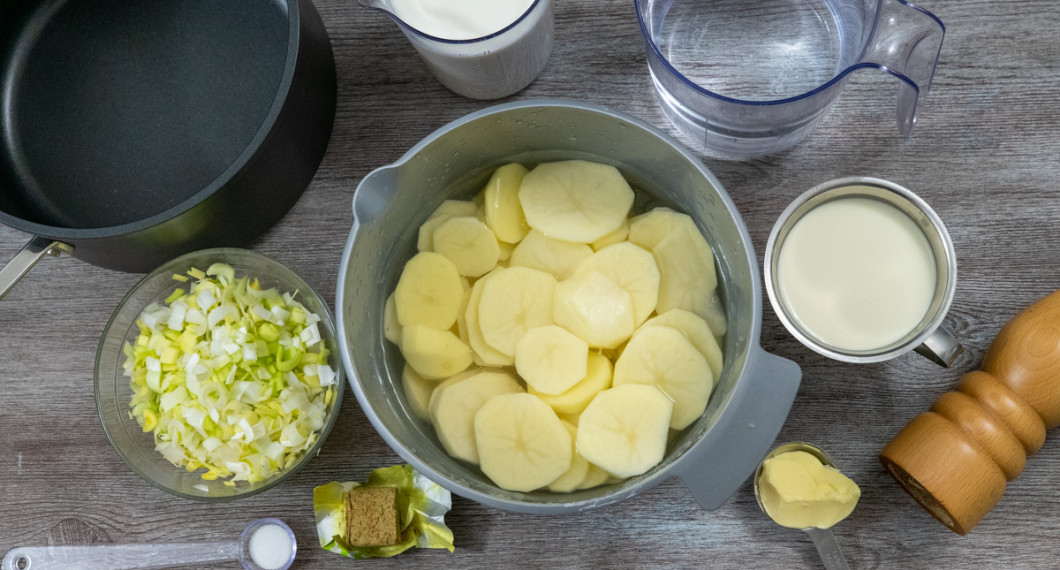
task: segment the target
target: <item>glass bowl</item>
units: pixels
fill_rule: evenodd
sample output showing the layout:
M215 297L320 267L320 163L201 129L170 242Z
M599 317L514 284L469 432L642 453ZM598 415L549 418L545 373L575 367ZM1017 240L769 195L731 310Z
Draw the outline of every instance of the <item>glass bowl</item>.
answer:
M317 454L336 420L345 385L333 315L327 303L310 285L285 266L263 255L248 250L232 248L214 248L186 254L164 264L146 276L125 295L105 327L97 353L95 369L95 398L100 420L110 442L129 467L152 485L181 497L210 501L232 500L257 494L282 482L300 469ZM191 267L204 270L217 261L232 266L237 278L244 276L259 279L262 290L274 287L282 293L289 292L311 312L319 315L318 331L329 352L328 363L335 372L333 391L316 441L291 465L258 482L250 483L243 481L225 484L226 479L204 480L202 468L191 472L172 463L156 450L153 433L144 431L131 413L130 402L133 395L129 377L124 375L124 344L135 342L139 332L137 321L143 309L152 303L161 304L176 288L188 286L173 279L173 274L184 275Z

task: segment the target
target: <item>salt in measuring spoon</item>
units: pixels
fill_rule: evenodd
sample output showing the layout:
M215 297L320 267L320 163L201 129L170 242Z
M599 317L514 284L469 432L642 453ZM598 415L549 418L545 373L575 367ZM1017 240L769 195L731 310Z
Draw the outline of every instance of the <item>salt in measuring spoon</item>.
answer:
M212 563L237 560L248 570L287 570L293 562L297 551L295 535L288 525L276 518L263 518L251 522L243 532L239 540L223 542L73 545L61 546L16 547L6 553L0 565L0 570L86 570L104 568L112 570L160 568L180 565Z
M801 530L810 536L827 570L849 570L849 566L830 528L825 529L810 527ZM760 492L760 482L763 472L763 465L766 460L783 453L797 451L804 451L816 457L826 466L835 467L833 459L824 451L813 445L803 442L792 442L778 447L769 453L759 465L755 473L753 481L754 494L759 507L765 515L770 516L763 502Z

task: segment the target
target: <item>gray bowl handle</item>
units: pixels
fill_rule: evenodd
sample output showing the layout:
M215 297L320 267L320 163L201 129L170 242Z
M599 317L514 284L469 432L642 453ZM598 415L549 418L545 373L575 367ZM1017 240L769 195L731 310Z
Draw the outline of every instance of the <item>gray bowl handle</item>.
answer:
M745 386L738 390L717 422L685 459L677 472L702 508L712 510L721 506L752 474L773 443L785 420L793 402L801 380L801 370L793 361L770 354L756 346L748 356L744 377Z
M72 253L73 247L67 244L38 236L33 238L11 261L0 270L0 300L4 297L31 268L46 255L58 256L62 253Z

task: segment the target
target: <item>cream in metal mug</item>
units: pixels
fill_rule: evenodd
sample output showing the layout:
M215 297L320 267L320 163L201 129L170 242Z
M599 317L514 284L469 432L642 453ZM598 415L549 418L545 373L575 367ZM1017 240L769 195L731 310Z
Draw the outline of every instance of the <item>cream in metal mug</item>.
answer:
M926 202L908 189L882 179L865 177L848 177L824 183L802 194L785 209L774 226L767 242L764 264L764 277L769 300L782 323L800 342L818 353L840 361L862 363L885 361L914 350L942 366L950 366L963 350L956 338L942 323L952 301L956 285L956 260L952 241L942 221ZM933 261L934 285L921 318L899 337L876 346L858 347L840 346L838 342L826 340L819 329L815 332L792 306L798 302L784 291L784 266L781 262L781 252L796 225L818 207L847 198L863 198L897 208L897 218L904 214L923 235Z

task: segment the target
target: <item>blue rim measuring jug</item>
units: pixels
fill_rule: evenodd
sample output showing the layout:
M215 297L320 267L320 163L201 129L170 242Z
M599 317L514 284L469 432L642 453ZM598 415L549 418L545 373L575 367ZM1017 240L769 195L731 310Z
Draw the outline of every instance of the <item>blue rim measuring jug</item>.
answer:
M648 66L659 102L673 125L711 157L740 160L771 154L790 148L804 138L823 117L854 71L874 68L898 79L896 118L901 135L910 136L915 121L918 102L930 88L946 28L935 15L904 0L634 0L645 43Z

